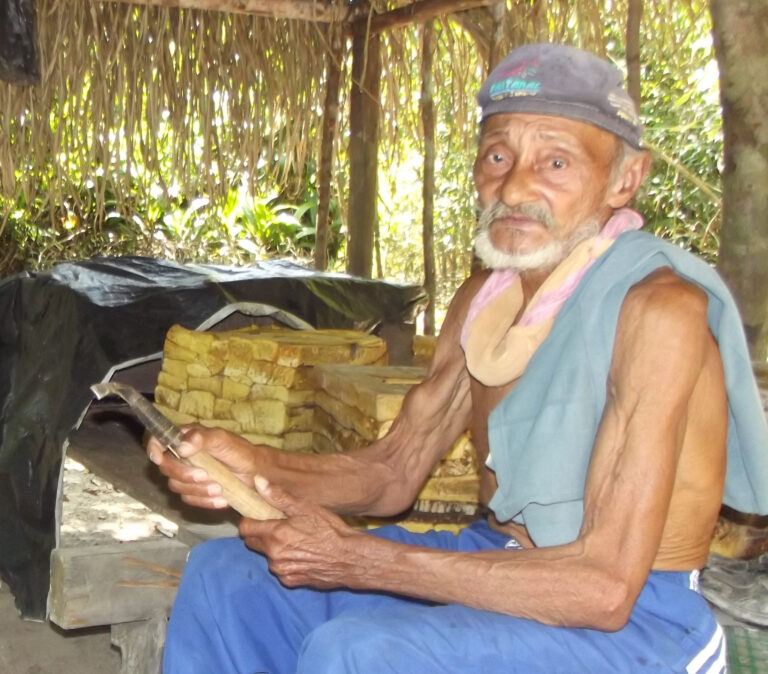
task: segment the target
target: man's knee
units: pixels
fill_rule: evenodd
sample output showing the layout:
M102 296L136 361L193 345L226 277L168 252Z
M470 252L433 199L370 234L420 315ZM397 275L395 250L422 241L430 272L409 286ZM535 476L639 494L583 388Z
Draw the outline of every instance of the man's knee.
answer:
M362 671L358 652L361 638L367 642L366 631L370 631L370 627L361 632L358 617L350 619L343 616L331 620L319 626L306 637L302 645L299 655L297 674L350 674L354 672Z
M373 618L369 618L359 613L348 613L335 618L319 626L306 637L302 645L299 655L297 674L361 674L385 670L381 667L384 663L393 671L410 671L407 665L414 662L408 655L409 645Z

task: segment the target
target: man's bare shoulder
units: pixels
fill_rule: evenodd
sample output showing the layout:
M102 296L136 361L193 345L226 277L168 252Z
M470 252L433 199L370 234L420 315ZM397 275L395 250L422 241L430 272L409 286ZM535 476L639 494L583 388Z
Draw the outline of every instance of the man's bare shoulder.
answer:
M441 329L441 337L444 335L452 341L455 340L463 325L473 299L482 287L490 275L490 270L483 270L473 274L464 281L455 293L450 303L445 320Z
M473 274L462 283L455 293L452 299L438 337L435 352L429 371L428 380L446 368L452 372L464 368L464 360L460 342L461 334L472 300L486 281L491 272L485 270Z
M707 317L708 299L705 291L679 276L670 268L663 268L655 271L630 289L621 308L615 339L610 375L611 384L634 400L638 395L649 395L648 402L658 397L661 390L682 404L689 398L706 362L714 363L717 349L716 343L709 328Z
M632 327L636 322L649 323L658 323L660 327L665 326L690 324L692 326L706 327L708 300L706 292L697 285L686 280L666 266L653 272L631 288L626 297L622 306L622 316L619 326L620 331L628 322Z

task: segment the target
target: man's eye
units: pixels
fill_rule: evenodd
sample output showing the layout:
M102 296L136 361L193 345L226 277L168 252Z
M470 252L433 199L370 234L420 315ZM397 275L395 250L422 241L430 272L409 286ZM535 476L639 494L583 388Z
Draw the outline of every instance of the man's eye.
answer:
M500 163L504 161L504 158L502 154L494 152L493 152L488 155L488 156L491 162L494 163Z
M565 168L566 164L564 160L562 159L552 159L551 164L552 168L558 169L562 169Z

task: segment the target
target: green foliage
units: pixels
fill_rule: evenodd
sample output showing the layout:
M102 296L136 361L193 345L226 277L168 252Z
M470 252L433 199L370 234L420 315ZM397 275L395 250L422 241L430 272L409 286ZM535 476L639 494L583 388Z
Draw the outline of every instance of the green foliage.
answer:
M706 3L700 0L690 3L689 11L646 13L642 27L641 50L642 115L645 126L644 142L653 154L654 164L635 206L645 216L648 230L698 254L711 262L716 259L719 242L718 235L721 216L721 188L720 165L723 149L721 116L718 86L718 72L710 36L711 22ZM623 59L621 23L615 22L607 28L609 50L619 63Z
M267 255L284 255L311 252L314 231L302 225L296 215L296 206L276 203L274 198L269 197L265 199L250 198L239 204L238 211L232 225L237 234L239 245L253 254L257 254L261 248Z
M316 169L311 160L298 165L282 158L280 124L263 139L263 148L243 148L247 162L215 162L215 152L237 146L243 123L213 109L218 146L204 144L200 119L181 110L189 120L184 153L179 154L179 129L158 118L150 129L146 120L136 116L109 141L119 147L119 160L108 166L97 164L99 138L96 131L81 140L88 150L66 147L50 159L47 171L23 165L13 167L17 178L37 170L34 190L0 197L0 274L50 266L58 261L100 254L144 254L184 261L210 261L245 264L266 256L295 256L309 262L314 244L317 205ZM713 260L718 246L722 133L708 11L704 0L691 0L683 4L649 4L644 17L642 47L643 115L655 163L636 208L646 216L648 228ZM486 68L471 39L456 23L438 22L434 93L437 129L434 237L439 313L470 270L475 219L475 193L471 175L476 129L473 98ZM387 34L382 85L382 144L379 155L379 274L396 281L423 282L422 206L422 144L419 116L419 87L420 31L410 28ZM329 268L343 268L346 190L346 116L342 112L330 219ZM614 61L622 64L626 7L618 0L602 13L603 42ZM196 165L210 165L212 155L217 171L201 178L193 194L182 194L175 177L181 161L192 174ZM560 26L557 39L579 45L578 27L553 18L563 5L551 2L542 14L551 14L549 26ZM51 127L68 114L88 114L70 100L50 112ZM144 164L135 148L149 139L157 146L151 162ZM233 93L214 91L208 100L223 107ZM26 134L22 122L10 127L10 134ZM253 99L254 110L265 102ZM205 189L213 181L219 190ZM314 141L317 129L306 137ZM223 167L240 166L238 172Z
M113 184L103 178L86 181L77 194L65 197L61 203L51 205L46 200L48 185L42 179L39 191L29 200L21 191L12 203L0 197L0 206L5 214L0 236L6 254L0 257L0 271L4 275L25 269L43 269L61 261L101 255L150 255L182 262L199 261L244 264L268 257L291 256L310 264L314 247L318 196L310 164L294 204L275 187L270 192L253 195L243 186L230 189L222 204L206 196L188 197L156 185L147 192L138 185L131 199L118 199ZM338 265L343 246L341 209L334 199L331 205L331 223L328 255L331 266ZM274 184L265 172L262 182Z
M314 249L319 196L315 163L310 160L305 163L301 176L296 176L294 172L290 172L291 183L297 186L293 199L296 203L294 216L299 226L297 230L285 233L295 242L285 253L301 254L308 257L312 257ZM339 201L332 195L330 200L329 217L329 234L327 244L327 261L330 268L344 265L340 255L344 250L343 222L342 211ZM290 193L285 189L276 198L281 199L290 199ZM297 251L295 243L299 244Z

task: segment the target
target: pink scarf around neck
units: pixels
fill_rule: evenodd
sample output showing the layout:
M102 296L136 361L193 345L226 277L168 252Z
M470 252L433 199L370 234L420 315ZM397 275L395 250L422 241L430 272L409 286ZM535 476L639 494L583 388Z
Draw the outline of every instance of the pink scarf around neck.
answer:
M471 302L461 335L461 344L464 349L470 373L485 385L494 386L509 383L521 375L534 352L547 336L556 315L589 269L621 233L642 227L644 219L636 212L626 207L616 211L597 235L578 244L547 278L531 300L519 321L513 324L523 302L519 273L515 269L494 270Z

